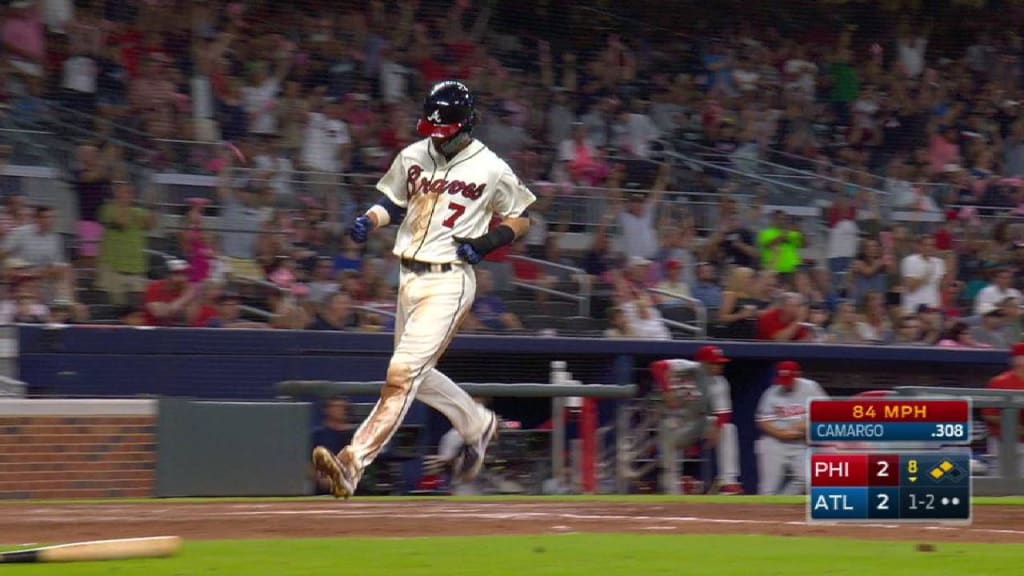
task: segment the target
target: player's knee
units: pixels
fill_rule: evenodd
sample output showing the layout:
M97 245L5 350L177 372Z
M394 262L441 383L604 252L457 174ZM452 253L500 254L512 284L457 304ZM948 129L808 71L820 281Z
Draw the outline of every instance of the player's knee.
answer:
M382 396L387 396L406 393L411 389L412 382L411 377L411 371L408 365L402 362L391 362L388 367L384 389L382 391Z

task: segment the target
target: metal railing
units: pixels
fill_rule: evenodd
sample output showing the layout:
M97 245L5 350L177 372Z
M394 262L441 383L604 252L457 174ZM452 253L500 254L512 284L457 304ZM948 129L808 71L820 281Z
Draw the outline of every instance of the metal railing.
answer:
M691 297L683 296L664 290L656 288L649 288L648 291L683 303L688 307L694 310L695 318L695 323L692 324L672 319L662 318L666 325L687 331L699 337L704 337L707 333L707 310L703 303L699 300Z
M1024 391L1000 390L981 388L930 387L910 386L895 387L897 396L970 398L973 408L996 408L1000 410L1000 430L1005 431L1016 431L1012 434L1002 434L1003 438L1013 438L1013 441L999 443L999 452L997 456L999 464L999 477L973 477L973 489L976 494L991 495L1024 495L1024 476L1022 472L1020 445L1016 440L1020 435L1021 429L1020 411L1024 408Z
M574 280L579 284L579 294L574 294L541 286L531 283L519 281L511 281L511 285L522 289L539 292L578 302L580 316L590 316L591 310L591 283L585 271L581 268L519 255L510 255L507 259L522 261L569 272L575 275Z

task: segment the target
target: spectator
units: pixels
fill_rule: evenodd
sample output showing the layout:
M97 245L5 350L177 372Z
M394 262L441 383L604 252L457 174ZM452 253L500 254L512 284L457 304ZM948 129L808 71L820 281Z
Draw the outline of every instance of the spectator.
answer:
M975 315L985 315L998 307L1000 303L1011 297L1019 301L1024 297L1020 291L1013 287L1014 274L1009 268L1001 267L993 271L991 275L991 283L980 291L975 298L973 310Z
M619 275L615 278L616 294L615 299L616 305L623 313L627 333L634 338L671 340L671 335L649 293L640 285L623 276Z
M7 7L2 27L3 52L11 68L10 72L17 77L44 78L47 48L42 16L41 3L31 0L16 0Z
M3 252L7 260L7 266L14 268L20 264L11 260L20 261L23 273L42 279L44 292L67 298L73 294L72 285L73 281L71 269L65 256L62 239L55 229L55 212L52 207L41 206L36 208L34 222L20 227L12 231L4 241Z
M718 313L714 336L718 338L739 339L754 339L757 332L757 319L759 310L767 304L756 296L756 273L752 269L744 267L734 267L731 272L725 291L721 293L721 304Z
M894 344L904 346L919 346L926 345L922 323L916 314L909 313L903 315L898 319L895 337ZM960 323L964 327L957 330L956 334L962 332L966 333L966 324Z
M1004 349L1008 349L1015 342L1008 336L1005 313L999 307L993 307L982 315L981 322L969 329L969 335L975 346L983 346Z
M874 292L883 294L887 293L887 265L879 243L876 239L871 238L864 240L853 264L851 272L850 295L855 303L862 305L868 293Z
M941 347L966 348L987 348L991 346L977 342L974 338L969 327L965 322L956 321L947 332L942 339L937 342L937 345ZM928 344L925 342L919 342L919 344Z
M884 293L872 291L865 294L861 319L857 323L858 337L865 342L877 344L885 344L891 342L894 336L891 322L886 309Z
M757 331L758 339L783 342L788 341L802 341L807 340L811 337L811 333L806 324L809 313L808 305L799 293L788 292L780 296L776 305L764 312L759 318Z
M113 163L116 154L111 146L106 146L102 149L93 145L83 145L76 149L76 167L73 173L74 183L79 205L78 236L78 256L87 264L91 264L94 258L98 255L99 247L103 232L103 226L99 220L99 209L110 197Z
M935 241L933 235L925 234L918 237L917 251L903 259L900 266L903 287L901 307L904 312L913 312L922 304L930 308L937 308L941 307L940 287L946 272L946 266L943 260L935 255Z
M213 243L211 233L207 230L204 221L204 211L209 202L206 198L193 197L188 200L190 207L186 217L186 228L181 231L179 238L179 250L189 264L189 282L194 283L202 283L211 277L217 256Z
M347 399L339 396L326 399L322 408L323 417L320 425L312 432L311 446L323 446L336 453L349 444L355 431L355 426L350 423L348 416L349 404ZM331 494L331 488L330 481L311 472L316 482L315 494Z
M757 239L757 243L761 250L761 262L765 268L785 274L794 272L803 260L799 252L805 247L804 234L799 230L797 220L780 210L776 210L773 215L773 221L771 226L761 231Z
M257 263L257 244L258 232L267 220L266 214L261 208L256 186L252 183L236 189L230 179L231 153L227 152L222 156L227 160L218 177L217 192L221 205L220 227L224 230L222 237L223 250L228 266L230 274L240 277L262 279L264 274Z
M621 308L615 307L608 308L608 328L605 329L603 334L605 338L614 339L629 338L631 337L625 315Z
M302 162L305 169L319 173L314 176L314 193L318 200L323 201L330 197L335 191L337 173L345 171L350 165L352 150L352 142L348 126L342 119L343 110L340 103L335 99L314 98L308 116L302 154Z
M716 309L721 306L723 296L722 289L717 280L715 266L708 262L702 262L697 265L697 280L692 292L692 296L701 302L707 309Z
M311 280L308 284L309 290L308 300L313 303L319 305L327 298L333 294L338 292L339 286L335 277L335 273L332 260L328 257L319 257L317 261Z
M114 184L114 199L105 203L99 210L99 222L105 227L99 256L100 276L100 285L109 295L112 304L121 305L125 304L125 294L131 292L141 292L146 288L148 261L146 252L147 244L146 233L155 226L155 215L145 208L134 204L135 190L129 182L119 181Z
M827 341L836 344L864 344L866 340L862 338L855 306L852 302L847 301L839 304L835 317L828 329L828 337Z
M687 298L691 297L691 292L689 287L683 279L683 264L678 260L668 260L665 265L666 277L655 286L658 289L669 294L655 294L655 301L660 304L673 305L678 305L681 303L677 298Z
M314 330L342 331L358 327L356 315L352 312L352 300L348 294L342 293L337 293L332 295L324 302L309 329Z
M249 321L242 318L242 301L240 295L236 292L225 290L216 295L216 307L215 314L205 323L205 327L216 328L239 329L266 329L270 327L265 323Z
M508 311L507 307L500 297L493 293L494 287L493 277L489 271L481 269L476 271L477 279L477 295L472 305L470 315L467 319L467 327L473 330L506 331L511 330L519 330L523 328L522 324L516 315Z
M656 180L649 193L637 192L630 193L627 208L623 209L621 200L616 200L613 204L613 211L617 214L621 232L622 252L628 257L639 257L649 259L657 258L658 245L655 229L655 211L660 200L669 183L669 164L665 163L660 166Z
M755 268L759 267L760 257L753 232L743 224L735 199L725 196L720 203L720 210L719 225L706 243L707 251L707 260L723 265L730 264L742 267Z
M146 288L144 300L145 323L149 326L176 326L185 325L190 305L200 296L200 289L188 283L188 276L189 270L188 263L182 260L175 259L168 262L168 278L152 281Z
M841 283L850 267L857 252L859 230L855 220L855 211L843 209L847 204L844 198L837 202L838 206L836 221L829 227L827 254L829 270L833 276L833 282L837 285Z

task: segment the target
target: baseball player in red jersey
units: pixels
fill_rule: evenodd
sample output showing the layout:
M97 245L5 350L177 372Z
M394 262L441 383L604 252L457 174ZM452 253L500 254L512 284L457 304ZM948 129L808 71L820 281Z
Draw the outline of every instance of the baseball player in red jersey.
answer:
M1017 433L1001 430L1001 410L997 408L986 408L981 411L989 429L988 450L990 463L995 471L999 470L998 458L1000 453L1000 444L1005 441L1015 442L1018 456L1019 473L1024 476L1024 425ZM988 388L1004 390L1024 390L1024 343L1016 343L1011 349L1011 368L992 378L988 384ZM1022 410L1020 423L1024 424L1024 410Z
M425 138L402 149L377 185L382 200L354 221L348 233L356 242L365 243L370 231L401 220L393 250L401 262L394 349L377 405L355 433L351 444L335 455L323 447L314 448L313 461L317 471L331 481L334 496L347 498L354 493L365 469L389 441L404 418L413 399L419 399L444 414L466 443L454 463L455 477L466 483L475 478L481 469L486 450L497 429L497 416L434 368L474 301L476 282L473 266L495 249L508 245L528 232L530 221L525 211L536 198L503 160L470 135L477 118L473 94L462 82L444 81L432 86L416 129ZM493 214L500 216L502 224L488 231Z

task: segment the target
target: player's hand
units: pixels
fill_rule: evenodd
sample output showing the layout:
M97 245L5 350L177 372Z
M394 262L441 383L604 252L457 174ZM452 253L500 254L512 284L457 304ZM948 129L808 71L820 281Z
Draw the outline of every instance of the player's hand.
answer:
M453 238L458 244L456 253L459 258L470 265L475 265L482 261L483 257L482 253L474 246L471 239L461 238Z
M369 217L365 215L361 215L355 219L348 232L351 239L356 242L361 244L367 242L368 237L373 228L373 224Z

